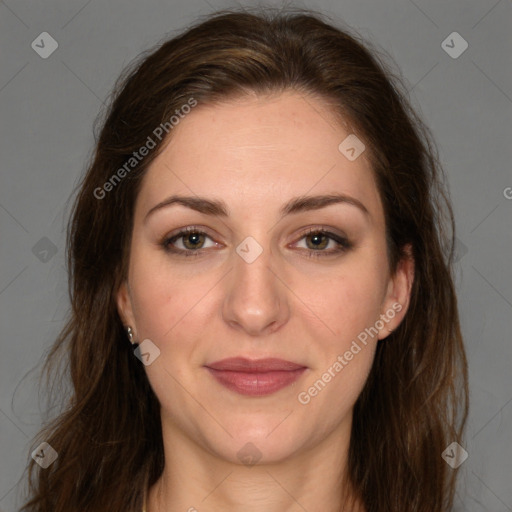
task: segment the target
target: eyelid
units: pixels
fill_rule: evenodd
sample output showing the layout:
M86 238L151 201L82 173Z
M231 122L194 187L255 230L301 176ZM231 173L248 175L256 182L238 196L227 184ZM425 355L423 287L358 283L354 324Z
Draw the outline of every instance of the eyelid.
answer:
M169 252L184 253L199 253L207 249L198 249L194 251L190 250L176 249L176 251L169 249L169 244L184 237L190 233L197 233L211 239L215 244L220 245L224 245L219 242L217 242L213 236L209 232L208 228L201 226L193 225L178 228L169 234L164 236L160 244L164 246Z
M337 244L336 248L328 250L319 250L300 248L301 252L307 252L309 256L333 256L345 252L353 247L353 244L346 235L335 232L337 229L319 225L315 226L310 226L301 231L299 235L295 235L296 241L291 245L296 244L311 234L321 234ZM197 233L211 239L217 246L222 244L218 242L208 233L209 229L202 226L192 225L178 228L163 238L159 245L163 246L167 252L180 256L198 256L212 248L203 248L195 250L188 249L179 249L171 246L170 244L190 233Z
M210 234L210 230L204 226L196 225L186 225L188 226L181 227L174 230L171 233L167 234L163 237L165 240L169 240L173 238L179 237L179 235L188 234L186 233L195 232L206 235L213 239L212 235Z
M318 234L326 236L329 239L337 244L336 248L328 250L320 250L306 249L302 248L302 251L306 251L311 256L334 256L352 249L354 246L353 242L343 233L339 233L337 229L319 225L317 226L310 226L300 233L297 239L293 244L293 246L311 234Z
M347 235L342 231L337 228L332 227L323 225L313 225L302 229L299 233L299 235L294 235L294 238L298 236L303 237L313 233L323 233L328 235L332 235L341 239L348 241L349 239Z

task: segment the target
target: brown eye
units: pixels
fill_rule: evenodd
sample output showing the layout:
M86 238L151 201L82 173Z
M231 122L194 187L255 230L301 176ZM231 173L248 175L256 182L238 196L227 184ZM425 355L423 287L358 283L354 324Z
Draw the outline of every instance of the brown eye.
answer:
M308 248L315 250L316 249L324 249L328 245L329 241L329 237L325 233L321 232L315 232L317 233L310 234L305 237Z
M194 250L195 249L201 248L200 245L204 244L205 236L203 233L195 232L191 232L179 237L183 239L183 244L185 248Z
M352 243L346 238L326 230L318 228L314 228L307 231L300 240L305 240L305 249L308 257L312 257L333 256L347 251L353 247ZM328 249L326 249L330 245L332 246Z
M170 237L165 238L161 243L161 245L166 252L176 254L179 256L198 256L202 254L204 249L217 245L205 232L197 228L189 227L178 232ZM207 239L211 240L211 244L208 246L204 246Z

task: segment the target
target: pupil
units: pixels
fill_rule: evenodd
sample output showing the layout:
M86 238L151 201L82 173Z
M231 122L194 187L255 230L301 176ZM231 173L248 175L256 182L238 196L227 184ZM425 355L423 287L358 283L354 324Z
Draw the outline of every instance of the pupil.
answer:
M202 236L198 233L191 233L184 239L188 242L187 245L194 247L201 242L200 237Z
M310 235L310 239L312 244L314 248L325 247L325 242L321 240L326 237L325 236L325 235L321 233L318 233Z

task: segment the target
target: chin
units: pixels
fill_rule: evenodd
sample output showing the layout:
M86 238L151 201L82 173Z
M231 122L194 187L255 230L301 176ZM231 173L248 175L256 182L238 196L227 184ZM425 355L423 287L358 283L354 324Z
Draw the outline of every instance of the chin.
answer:
M221 457L233 463L247 465L247 466L264 463L275 463L283 461L297 452L308 440L305 430L293 422L289 416L286 420L287 412L277 422L274 417L266 420L260 417L259 421L248 415L245 419L240 419L229 424L227 428L232 437L226 434L222 439L210 440L211 448Z

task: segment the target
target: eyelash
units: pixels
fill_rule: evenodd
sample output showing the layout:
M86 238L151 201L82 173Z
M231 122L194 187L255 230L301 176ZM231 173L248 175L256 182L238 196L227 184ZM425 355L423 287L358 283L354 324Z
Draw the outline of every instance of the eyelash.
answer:
M311 234L323 235L337 243L338 247L329 251L321 250L306 249L308 258L318 258L327 257L346 252L354 246L348 239L321 228L312 227L305 231L299 239L301 240ZM211 239L206 232L194 226L190 226L169 237L166 237L160 244L166 252L179 256L192 257L201 256L207 249L190 250L186 250L173 248L170 244L191 233L201 235L205 235Z
M343 237L322 228L310 228L300 236L299 241L311 234L317 234L324 235L338 244L338 247L329 251L305 249L307 252L307 256L311 258L326 257L345 252L352 249L353 245L349 240ZM166 252L180 256L191 257L197 257L203 254L207 249L189 250L185 250L173 248L170 244L190 233L206 236L211 239L206 232L193 226L190 226L169 237L164 238L160 244Z

